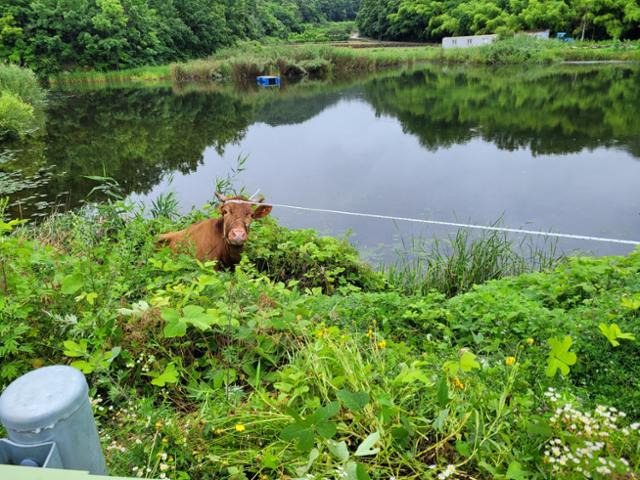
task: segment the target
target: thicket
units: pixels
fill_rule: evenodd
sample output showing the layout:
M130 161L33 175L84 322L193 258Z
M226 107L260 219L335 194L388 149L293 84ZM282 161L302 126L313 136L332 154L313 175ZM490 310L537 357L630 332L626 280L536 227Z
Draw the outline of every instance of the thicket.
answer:
M212 0L50 0L35 2L24 0L11 0L0 4L0 58L31 67L39 72L49 73L69 69L88 68L100 70L133 67L206 56L222 47L231 45L240 40L274 37L286 39L291 32L303 33L305 23L316 23L354 19L358 0Z
M10 137L22 138L40 128L44 121L44 115L42 109L45 98L44 90L40 87L33 71L13 65L0 64L0 141Z
M524 30L549 29L553 32L567 32L579 39L640 39L640 4L635 0L514 0L509 2L494 0L363 0L357 18L358 27L362 35L382 39L437 41L446 36L492 33L507 34Z
M640 250L626 257L572 258L553 271L493 280L449 299L437 291L409 295L363 263L349 244L305 231L288 231L271 222L256 223L245 258L235 273L215 271L212 265L154 248L153 234L187 224L212 212L205 209L180 219L148 218L130 205L118 204L88 206L78 212L55 216L35 227L20 226L18 221L0 222L0 386L36 366L68 362L86 373L111 473L178 479L346 478L350 480L401 478L580 478L585 471L593 478L631 478L640 467L639 348L636 338L640 321Z

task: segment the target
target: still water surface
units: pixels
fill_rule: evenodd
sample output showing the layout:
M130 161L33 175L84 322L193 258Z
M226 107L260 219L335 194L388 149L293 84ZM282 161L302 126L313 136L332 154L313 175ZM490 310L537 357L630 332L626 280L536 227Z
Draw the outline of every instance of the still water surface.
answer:
M241 154L250 157L235 183L252 192L259 188L270 202L408 217L487 224L501 218L508 227L640 240L640 69L632 66L565 65L539 68L468 68L428 67L402 72L388 72L352 83L328 85L301 84L279 91L176 91L169 88L121 89L56 94L48 110L46 134L17 156L20 165L52 165L57 174L45 193L52 198L63 191L68 204L75 207L96 184L82 176L107 174L118 181L133 200L148 204L162 192L175 191L183 212L212 200L215 178L226 176ZM290 228L313 228L336 236L352 230L352 241L365 252L382 245L395 245L413 235L443 236L456 230L381 220L274 209L273 215ZM568 250L576 248L600 254L616 254L630 252L630 246L563 241L559 245Z

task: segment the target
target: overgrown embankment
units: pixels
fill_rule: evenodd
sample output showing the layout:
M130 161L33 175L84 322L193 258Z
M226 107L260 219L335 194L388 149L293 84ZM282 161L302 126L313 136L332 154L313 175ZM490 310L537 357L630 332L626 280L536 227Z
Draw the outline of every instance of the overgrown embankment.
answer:
M633 478L640 467L640 416L637 379L640 375L640 349L634 337L640 324L640 250L626 257L572 258L553 271L497 279L450 298L436 290L418 294L366 266L348 243L318 236L312 231L289 231L270 221L255 223L245 258L235 273L219 272L186 256L154 248L154 234L185 225L211 212L195 212L175 223L165 218L148 219L131 207L114 203L54 217L30 229L3 222L0 247L0 386L36 366L68 362L87 373L111 473L117 474L188 479L337 478L452 478L456 475L478 478L576 478L586 471L594 478Z
M374 72L391 67L399 67L424 62L488 65L529 64L544 64L572 61L640 61L640 44L632 42L610 42L606 43L582 42L567 44L552 40L537 40L526 37L516 37L502 40L490 45L465 49L443 49L435 45L397 47L350 48L346 46L318 45L264 45L247 43L237 47L223 50L209 58L162 66L107 72L72 72L50 78L51 83L64 85L118 82L145 83L171 80L175 85L191 82L233 82L237 84L253 84L257 75L281 75L286 81L293 82L305 79L321 79L346 78L361 74Z

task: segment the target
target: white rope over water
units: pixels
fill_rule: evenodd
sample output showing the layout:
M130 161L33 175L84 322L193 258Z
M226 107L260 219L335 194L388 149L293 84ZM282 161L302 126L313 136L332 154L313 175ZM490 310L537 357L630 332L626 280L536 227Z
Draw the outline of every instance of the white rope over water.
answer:
M224 203L246 203L254 205L263 205L281 208L287 208L296 210L323 213L328 213L360 217L382 219L443 226L449 226L489 231L497 231L511 233L580 240L631 245L640 245L640 241L571 234L558 233L502 227L492 226L477 225L453 222L449 222L403 217L357 212L319 208L315 208L247 200L231 199ZM250 197L253 198L259 193L259 190Z

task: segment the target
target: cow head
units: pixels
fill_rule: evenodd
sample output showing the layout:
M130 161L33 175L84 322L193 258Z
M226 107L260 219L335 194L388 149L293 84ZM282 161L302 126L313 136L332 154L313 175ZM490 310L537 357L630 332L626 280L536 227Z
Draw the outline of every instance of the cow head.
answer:
M267 205L259 205L255 210L250 203L242 203L247 199L242 197L226 197L216 192L215 195L221 203L219 208L222 215L223 225L223 233L225 241L232 246L242 246L247 240L251 224L253 220L265 217L271 212L273 206ZM233 202L237 200L240 202Z

